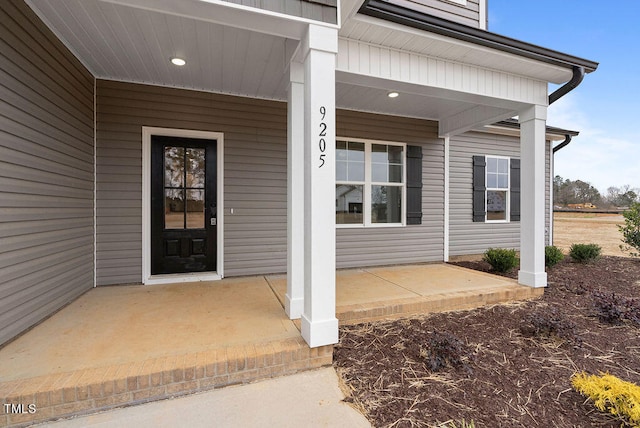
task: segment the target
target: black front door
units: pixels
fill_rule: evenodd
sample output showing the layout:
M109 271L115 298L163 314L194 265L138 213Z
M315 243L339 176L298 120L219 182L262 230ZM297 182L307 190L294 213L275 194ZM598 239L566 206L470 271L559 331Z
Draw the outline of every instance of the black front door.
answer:
M216 213L216 141L176 137L151 136L151 275L163 274L216 271L217 222Z

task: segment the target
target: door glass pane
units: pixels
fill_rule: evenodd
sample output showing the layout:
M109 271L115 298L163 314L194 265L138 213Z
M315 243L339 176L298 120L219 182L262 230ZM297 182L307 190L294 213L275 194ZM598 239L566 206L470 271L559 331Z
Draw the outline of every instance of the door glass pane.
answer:
M186 187L191 188L204 188L205 180L205 149L195 148L187 148L186 151L187 171L186 178L187 180Z
M189 189L187 193L186 209L187 229L193 229L197 228L200 229L205 227L204 204L204 190L199 190Z
M371 198L372 196L371 207L371 219L372 223L401 223L402 187L398 186L381 186L373 185L372 188Z
M164 148L165 180L164 187L182 187L184 184L184 147L171 147L169 146Z
M165 189L165 229L184 229L184 190L178 189Z
M507 191L487 191L487 220L506 220L507 198Z
M336 224L363 224L363 206L362 202L363 194L363 185L342 185L338 184L336 187Z

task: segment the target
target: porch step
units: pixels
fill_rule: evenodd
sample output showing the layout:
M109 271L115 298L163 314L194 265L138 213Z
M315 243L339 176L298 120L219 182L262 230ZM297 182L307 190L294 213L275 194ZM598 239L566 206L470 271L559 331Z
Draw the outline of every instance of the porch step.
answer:
M349 325L372 321L400 318L423 314L461 310L475 309L487 305L532 299L543 295L545 288L535 288L516 285L502 286L426 295L416 297L397 299L381 302L375 302L338 306L337 315L340 325Z
M235 384L247 383L260 379L290 374L300 371L332 365L333 345L310 349L302 337L276 341L221 348L196 353L156 358L135 362L5 382L0 382L0 397L4 397L3 410L0 414L0 426L27 426L35 422L41 422L69 416L83 414L173 397ZM20 403L24 412L20 414L5 414L4 403L14 404L14 409L19 409Z

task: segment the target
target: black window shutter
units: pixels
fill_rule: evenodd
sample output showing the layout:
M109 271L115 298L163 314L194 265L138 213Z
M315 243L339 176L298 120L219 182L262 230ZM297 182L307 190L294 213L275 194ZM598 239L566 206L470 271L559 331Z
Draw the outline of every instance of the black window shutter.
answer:
M407 146L407 183L406 187L407 191L407 206L406 225L417 225L422 224L422 156L422 146Z
M485 195L486 187L486 160L485 156L473 156L473 222L485 222L486 212L486 207L485 209L486 201Z
M510 172L511 176L510 181L510 190L511 194L510 199L510 221L517 222L515 221L520 221L520 193L521 195L520 186L520 159L510 159Z

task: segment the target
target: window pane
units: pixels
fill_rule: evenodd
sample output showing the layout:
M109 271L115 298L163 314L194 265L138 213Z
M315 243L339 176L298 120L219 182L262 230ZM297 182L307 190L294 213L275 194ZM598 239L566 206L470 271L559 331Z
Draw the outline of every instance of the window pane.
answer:
M501 188L506 189L509 187L508 184L508 175L506 174L500 174L498 177L498 187Z
M376 144L372 144L372 162L379 163L387 163L388 161L387 146L385 145Z
M372 179L371 177L372 182L388 182L388 168L387 164L373 163L372 166Z
M498 172L503 173L508 173L509 165L509 160L507 159L498 159Z
M487 171L490 172L494 173L497 172L497 158L489 157L487 157Z
M371 196L372 200L371 207L372 211L371 216L372 223L401 223L402 187L398 186L374 186L372 188L372 192Z
M387 146L388 148L388 159L390 163L402 164L403 160L403 147L401 146Z
M187 228L192 229L196 228L201 229L205 227L204 204L204 190L187 190L187 202L186 210Z
M172 189L165 189L165 229L184 229L184 190Z
M337 141L336 144L336 159L340 161L343 160L347 160L347 143L343 141Z
M507 191L487 191L487 220L506 220L507 218L506 210L507 206Z
M364 162L364 155L365 147L364 143L360 143L348 142L348 159L351 161L355 161Z
M400 183L402 183L403 179L402 165L389 165L389 182Z
M363 207L362 203L363 193L363 185L336 185L336 224L363 224Z
M186 151L187 170L186 179L187 180L186 187L193 188L204 188L205 180L205 149L197 148L187 148Z
M498 183L497 176L496 174L492 173L487 173L487 188L496 188Z
M364 166L364 162L348 162L348 181L364 181L365 179Z
M341 181L346 181L347 179L347 165L348 163L344 161L337 161L336 164L336 180Z
M165 147L164 151L165 169L165 187L181 187L185 184L183 182L184 174L184 147Z

